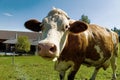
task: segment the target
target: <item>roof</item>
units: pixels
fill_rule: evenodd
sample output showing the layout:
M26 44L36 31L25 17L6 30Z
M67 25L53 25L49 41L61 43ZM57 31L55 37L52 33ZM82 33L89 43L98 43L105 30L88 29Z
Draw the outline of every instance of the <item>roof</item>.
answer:
M17 43L17 39L9 39L11 40L7 40L2 43L9 44L16 44ZM30 40L31 45L37 45L38 44L38 40L34 40L30 39L29 42Z
M13 44L17 43L17 39L12 39L14 40L7 40L2 43Z
M14 31L10 31L0 30L0 42L3 42L4 40L4 43L14 43L18 40L14 40L16 39L16 33L17 35L18 36L28 36L29 40L38 40L38 35L40 35L40 33L36 32L28 32Z
M39 33L35 32L29 32L15 31L10 31L0 30L0 39L12 39L13 38L14 39L17 33L18 36L24 36L22 35L27 36L28 36L29 39L36 39L37 38L37 34Z

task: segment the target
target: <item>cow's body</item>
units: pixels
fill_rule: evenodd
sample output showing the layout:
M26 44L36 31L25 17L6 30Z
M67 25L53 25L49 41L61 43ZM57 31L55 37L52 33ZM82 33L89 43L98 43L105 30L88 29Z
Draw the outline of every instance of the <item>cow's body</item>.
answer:
M67 15L62 11L60 10L56 10L54 11L50 11L50 12L47 17L43 20L42 25L48 26L48 24L50 25L51 29L49 30L50 29L43 30L43 34L47 33L46 37L44 34L45 39L44 37L43 40L39 42L39 50L40 56L48 58L52 58L56 57L57 59L57 61L55 63L55 69L60 72L60 80L63 80L65 75L65 71L71 68L70 72L68 76L68 80L73 80L76 73L81 65L82 64L89 66L94 66L95 68L94 72L91 78L91 80L95 80L95 78L99 69L102 68L103 68L105 71L111 62L111 64L113 72L113 79L116 79L116 72L115 74L116 68L116 60L118 48L118 35L112 31L109 30L105 28L101 27L97 25L88 24L80 22L76 22L75 20L65 21L65 23L64 22L65 19L68 19ZM68 24L66 25L70 24L70 28L65 26L65 30L64 30L61 28L55 27L60 25L59 24L61 23ZM28 28L34 31L38 31L32 28L34 27L31 28L31 22L33 21L29 21L25 24L27 28ZM81 26L82 28L82 29L78 27L75 26ZM35 22L35 24L39 24L39 22ZM63 36L56 37L58 36L58 34ZM66 31L69 29L69 32ZM61 32L64 31L64 34ZM56 23L56 21L57 22L57 26ZM80 33L77 32L81 31L80 32ZM60 17L63 16L62 18ZM62 31L59 30L61 29ZM56 42L58 41L59 43ZM57 31L55 31L56 29ZM54 33L56 32L56 34ZM67 18L64 18L65 17ZM58 20L58 23L57 21ZM63 22L62 21L63 19ZM58 39L59 38L61 39ZM56 39L58 40L55 40Z
M102 67L105 71L106 69L109 65L110 64L110 60L113 59L115 60L116 55L117 57L117 52L116 52L118 47L117 34L111 31L109 31L106 29L96 25L89 25L89 29L84 32L77 35L71 34L69 34L66 45L61 54L60 57L59 57L55 67L59 72L63 70L66 71L71 65L71 71L74 70L73 71L73 72L77 72L81 64L83 64L89 67L89 66L93 66L95 67L95 71L96 71L100 68ZM111 62L111 63L114 67L116 66L116 62ZM74 76L73 74L72 71L71 74L72 76L68 79L72 79L73 77ZM94 77L91 77L92 80L93 80L95 75L92 76ZM115 79L116 76L117 75L113 75ZM63 73L62 71L61 75ZM75 66L75 70L74 68ZM113 70L115 70L114 68ZM67 66L64 66L65 65Z

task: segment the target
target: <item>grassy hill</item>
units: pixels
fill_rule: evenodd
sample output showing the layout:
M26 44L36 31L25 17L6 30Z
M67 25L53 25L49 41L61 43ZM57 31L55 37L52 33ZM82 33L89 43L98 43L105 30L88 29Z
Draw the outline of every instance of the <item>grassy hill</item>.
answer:
M18 57L20 56L15 57L15 61L13 66L12 59L12 57L8 56L9 57L0 57L0 80L59 80L59 78L58 71L57 73L54 69L54 62L50 61L47 61L38 56L24 56ZM75 78L75 80L88 80L92 74L94 68L92 67L81 66L81 67L77 74ZM101 69L98 74L96 80L110 80L111 78L112 71L110 66L106 71L105 71ZM118 79L116 80L120 80L120 56L119 54L118 61L117 75Z

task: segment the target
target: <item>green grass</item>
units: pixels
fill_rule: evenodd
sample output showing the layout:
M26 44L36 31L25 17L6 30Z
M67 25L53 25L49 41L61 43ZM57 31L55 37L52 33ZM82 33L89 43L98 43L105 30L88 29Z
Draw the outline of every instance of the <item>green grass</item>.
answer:
M47 61L38 56L24 56L18 57L20 56L15 57L15 61L14 66L12 62L12 57L6 57L2 56L4 57L0 57L0 80L59 80L59 76L57 71L54 70L54 62L50 61ZM92 67L81 66L81 67L77 74L75 78L75 80L88 80L92 74L94 68ZM97 76L97 79L95 80L109 80L111 79L112 71L110 66L105 72L102 68L99 72ZM119 55L118 60L117 64L118 62L117 75L117 80L120 80L120 53Z
M54 62L50 61L43 60L43 59L37 56L23 56L21 57L15 57L15 63L13 66L12 62L12 58L10 57L0 57L0 80L59 80L58 72L54 71ZM89 79L89 78L91 75L93 71L93 68L91 67L89 68L85 66L81 66L81 67L75 78L75 80L82 80ZM110 67L105 71L101 69L98 74L96 80L110 80L111 78L111 74L112 72ZM120 80L120 58L119 56L118 63L118 67L117 72L118 80Z
M37 56L23 56L21 57L15 57L15 62L13 66L12 61L12 57L0 57L0 80L58 80L56 79L58 76L56 70L55 72L53 68L54 64L52 61L48 61L44 60L41 58Z

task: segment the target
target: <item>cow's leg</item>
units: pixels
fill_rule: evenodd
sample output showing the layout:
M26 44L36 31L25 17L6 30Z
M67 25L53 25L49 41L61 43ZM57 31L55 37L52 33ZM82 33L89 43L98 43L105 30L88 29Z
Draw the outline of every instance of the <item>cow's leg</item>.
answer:
M71 71L71 72L68 76L68 80L74 80L75 75L77 71Z
M116 72L117 64L116 63L117 59L116 61L116 56L113 55L111 59L111 67L113 72L112 76L112 80L116 80Z
M55 66L55 71L56 69L59 73L60 80L64 80L65 74L68 69L71 68L71 67L74 63L70 61L58 61L60 62L56 61Z
M75 75L77 72L80 66L78 63L76 66L75 64L72 68L71 66L71 69L68 75L68 80L74 80Z
M65 71L60 71L59 76L60 76L60 80L64 80L65 75Z
M100 68L99 66L99 68L95 68L91 78L89 79L91 80L95 80L97 74Z

